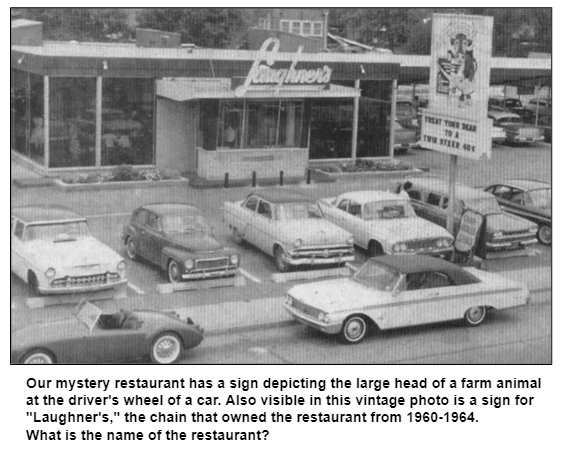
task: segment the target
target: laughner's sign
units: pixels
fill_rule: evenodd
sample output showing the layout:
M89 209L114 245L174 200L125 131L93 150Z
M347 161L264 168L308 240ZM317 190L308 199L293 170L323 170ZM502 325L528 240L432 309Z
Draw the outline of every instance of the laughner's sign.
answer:
M303 86L323 88L327 87L331 79L332 69L326 65L313 69L297 69L296 67L303 49L302 45L299 47L289 67L281 68L272 68L276 61L276 57L279 50L280 42L277 38L268 38L262 45L258 56L254 62L243 84L234 89L237 97L243 97L248 89L256 87L270 86L278 90L284 85L297 86Z

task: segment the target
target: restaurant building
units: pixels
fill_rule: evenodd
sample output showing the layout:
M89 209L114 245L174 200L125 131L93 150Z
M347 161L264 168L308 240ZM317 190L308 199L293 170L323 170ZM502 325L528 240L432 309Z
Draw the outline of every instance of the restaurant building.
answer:
M259 50L230 50L202 49L180 44L179 35L151 30L137 30L136 43L88 43L43 41L42 23L25 20L13 20L11 40L11 146L13 158L44 175L96 171L122 164L146 168L168 169L210 180L221 180L227 171L232 179L246 179L255 171L260 178L277 177L282 170L287 177L302 177L310 163L315 161L389 157L393 155L394 106L398 81L428 83L427 58L412 57L405 66L403 56L360 54L280 52L278 37L267 38Z

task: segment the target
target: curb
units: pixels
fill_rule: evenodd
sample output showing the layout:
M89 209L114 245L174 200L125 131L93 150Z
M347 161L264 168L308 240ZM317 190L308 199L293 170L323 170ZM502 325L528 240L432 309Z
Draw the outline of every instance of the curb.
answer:
M119 182L91 183L69 184L59 179L54 179L53 182L55 187L64 192L93 191L116 190L124 189L153 188L189 185L189 180L183 177L178 179L157 180L153 181L147 180L127 181Z

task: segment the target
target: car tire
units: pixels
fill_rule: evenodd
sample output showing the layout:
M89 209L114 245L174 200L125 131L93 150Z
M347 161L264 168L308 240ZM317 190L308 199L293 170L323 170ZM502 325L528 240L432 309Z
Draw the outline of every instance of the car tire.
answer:
M126 243L127 250L127 254L130 260L136 260L138 259L138 255L136 246L136 242L132 236L127 239L127 245Z
M30 288L31 294L33 297L37 297L41 296L41 293L39 289L39 285L38 280L35 274L35 273L30 271L28 274L28 283Z
M277 270L281 273L285 273L289 271L290 269L290 264L288 264L285 258L285 256L283 248L279 246L277 246L274 251L274 257L275 263Z
M181 339L174 333L166 332L158 335L154 340L151 346L150 353L150 358L153 363L164 364L171 364L176 362L180 357L182 350L182 346Z
M167 271L168 279L170 283L178 283L182 281L180 267L177 261L173 260L170 260L168 264Z
M367 253L368 257L375 257L384 255L384 251L382 245L378 242L374 240L370 241L368 246Z
M476 307L472 307L468 309L465 313L464 318L467 325L472 326L477 326L481 324L485 320L487 312L486 307L482 306L478 306Z
M232 234L234 243L239 246L243 244L244 242L244 240L237 228L233 228Z
M355 315L347 318L344 322L340 333L341 339L345 342L350 344L354 344L358 343L362 341L366 335L368 331L368 324L366 320L363 316Z
M551 226L545 225L541 225L537 233L537 237L540 243L544 244L545 245L551 245L552 241L552 233Z
M21 362L23 364L55 364L56 360L55 356L47 350L43 349L35 349L28 352L22 357Z

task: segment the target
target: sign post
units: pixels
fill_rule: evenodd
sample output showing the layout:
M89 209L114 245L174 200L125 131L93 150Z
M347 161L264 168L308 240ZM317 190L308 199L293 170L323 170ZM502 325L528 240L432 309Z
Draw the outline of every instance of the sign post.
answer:
M423 147L451 155L449 175L449 202L447 228L452 234L454 229L454 197L458 156L476 160L484 156L490 159L492 121L487 118L490 76L493 17L446 14L437 14L433 16L432 31L432 48L430 68L430 89L427 109L422 111L422 126L421 143Z

